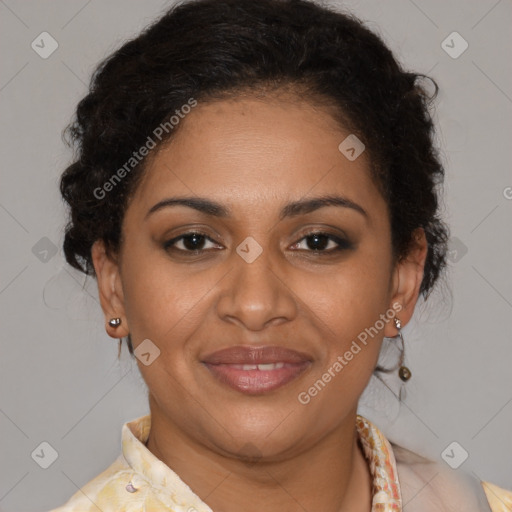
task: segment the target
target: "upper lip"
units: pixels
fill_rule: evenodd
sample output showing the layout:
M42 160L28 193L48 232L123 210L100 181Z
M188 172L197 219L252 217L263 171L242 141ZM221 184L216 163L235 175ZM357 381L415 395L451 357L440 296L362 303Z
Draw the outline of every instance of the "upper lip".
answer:
M313 359L306 354L298 351L278 346L261 346L255 347L238 345L230 347L211 353L203 359L203 362L210 364L266 364L279 362L290 363L302 363Z

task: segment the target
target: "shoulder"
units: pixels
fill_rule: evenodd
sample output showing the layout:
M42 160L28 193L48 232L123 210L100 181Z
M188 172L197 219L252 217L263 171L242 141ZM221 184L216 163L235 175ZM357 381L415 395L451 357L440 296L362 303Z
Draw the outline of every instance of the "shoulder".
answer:
M410 510L416 512L430 512L434 511L447 512L497 512L510 512L511 508L500 508L488 498L488 490L484 488L486 484L471 474L460 469L453 469L446 464L427 459L401 446L391 443L393 449L402 496L404 510ZM509 493L508 492L493 485L495 492Z

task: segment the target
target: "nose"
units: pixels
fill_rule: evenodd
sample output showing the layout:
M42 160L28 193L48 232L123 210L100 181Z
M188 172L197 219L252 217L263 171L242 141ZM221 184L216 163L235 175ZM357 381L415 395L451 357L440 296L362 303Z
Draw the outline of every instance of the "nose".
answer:
M272 258L269 249L262 248L262 252L253 260L244 257L234 251L231 257L232 261L231 270L221 282L222 288L220 292L217 304L217 314L225 321L237 324L250 331L259 331L270 325L278 325L291 320L295 317L297 310L297 304L290 278L290 272L285 271L284 262L278 263L278 258Z

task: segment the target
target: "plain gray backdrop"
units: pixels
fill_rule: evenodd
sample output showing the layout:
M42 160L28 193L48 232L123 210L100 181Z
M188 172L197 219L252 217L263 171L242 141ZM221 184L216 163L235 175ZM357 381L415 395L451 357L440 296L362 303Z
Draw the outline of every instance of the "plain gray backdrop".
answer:
M0 380L0 511L45 511L62 504L79 488L103 470L119 455L121 424L148 412L146 387L124 347L120 362L117 358L117 342L106 335L95 282L66 265L61 248L66 213L58 191L58 178L72 157L60 137L84 93L94 66L172 4L161 0L74 0L42 1L0 0L1 81L0 90L2 162L0 188L1 263L0 284L1 341ZM446 453L460 465L455 469L512 489L512 228L512 179L511 170L512 84L510 50L511 0L351 1L330 3L348 8L380 34L406 67L432 76L441 86L435 116L438 127L438 142L447 174L444 195L444 215L451 227L449 271L445 282L425 305L419 304L412 322L405 327L406 360L414 375L407 385L407 398L400 408L390 389L398 392L399 380L391 375L387 387L373 378L361 401L361 412L380 427L390 439L434 459L446 460ZM41 468L41 451L56 460L46 469Z

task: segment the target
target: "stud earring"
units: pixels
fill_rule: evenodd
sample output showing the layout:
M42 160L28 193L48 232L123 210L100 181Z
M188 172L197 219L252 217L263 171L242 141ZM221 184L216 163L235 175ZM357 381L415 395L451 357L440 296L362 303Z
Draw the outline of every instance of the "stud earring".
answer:
M121 324L121 318L113 318L108 321L110 322L108 322L111 327L116 328Z

